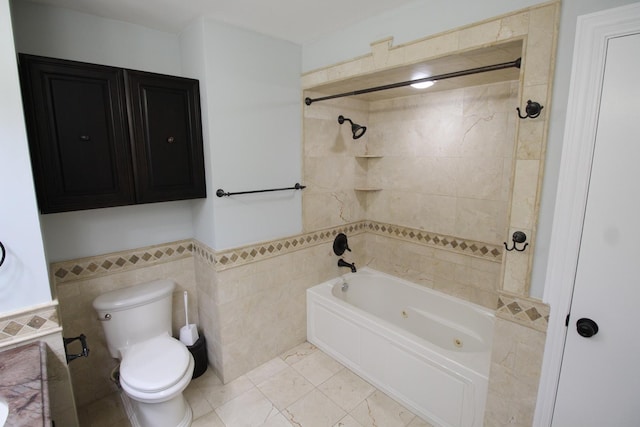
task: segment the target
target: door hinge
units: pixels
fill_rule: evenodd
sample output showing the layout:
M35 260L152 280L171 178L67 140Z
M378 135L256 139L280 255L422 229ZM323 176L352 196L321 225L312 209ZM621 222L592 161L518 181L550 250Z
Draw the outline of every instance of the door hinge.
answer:
M565 327L568 327L569 323L570 313L568 313L565 320Z

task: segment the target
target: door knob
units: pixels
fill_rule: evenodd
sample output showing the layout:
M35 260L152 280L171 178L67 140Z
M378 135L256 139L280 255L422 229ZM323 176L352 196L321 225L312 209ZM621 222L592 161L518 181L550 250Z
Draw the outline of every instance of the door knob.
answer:
M597 323L592 320L588 318L580 318L576 323L577 330L578 334L584 337L589 338L598 333L598 327Z

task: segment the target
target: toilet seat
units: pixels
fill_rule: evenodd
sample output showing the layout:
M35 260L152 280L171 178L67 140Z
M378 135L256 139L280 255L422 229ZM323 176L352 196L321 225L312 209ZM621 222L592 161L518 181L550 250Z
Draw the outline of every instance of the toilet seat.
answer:
M165 400L177 392L181 392L191 380L194 365L193 358L184 344L166 334L145 341L129 347L124 353L120 368L120 382L125 392L135 399L145 401L152 401Z

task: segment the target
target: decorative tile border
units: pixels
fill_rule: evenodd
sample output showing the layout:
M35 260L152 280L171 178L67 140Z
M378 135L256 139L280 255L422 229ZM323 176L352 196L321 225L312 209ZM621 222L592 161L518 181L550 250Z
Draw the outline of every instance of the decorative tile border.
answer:
M453 251L460 253L494 261L502 262L503 247L489 244L430 232L406 227L375 222L371 221L366 221L366 227L367 231L386 236L397 238L414 243L423 244Z
M98 256L55 263L51 264L51 271L54 281L58 284L71 281L90 278L118 272L128 271L133 269L186 258L192 256L193 250L193 240L185 240L164 244Z
M358 222L347 225L293 236L287 238L260 243L218 252L197 241L194 242L195 248L194 253L210 265L212 265L219 271L238 266L271 258L302 249L325 243L332 242L336 235L341 232L349 235L359 234L365 231L365 222Z
M341 232L347 234L359 234L363 232L370 232L380 235L396 238L413 243L431 246L485 259L498 262L502 261L503 249L498 246L429 232L412 228L370 221L362 221L351 224L261 243L218 252L199 242L194 241L194 252L196 256L213 266L219 271L274 257L315 245L332 242L336 235Z
M0 347L25 340L36 336L40 336L54 331L60 328L60 324L57 309L57 303L52 303L44 306L13 314L4 317L0 317Z
M548 326L550 307L542 302L519 296L509 294L501 293L498 299L498 303L496 311L496 315L501 318L523 325L542 332L546 332Z
M444 249L501 263L503 250L498 246L454 237L401 226L370 221L361 221L345 225L222 251L217 251L196 240L186 240L92 257L55 263L51 264L51 273L56 284L97 277L176 260L192 256L196 256L219 271L282 255L298 250L320 244L332 242L338 232L351 235L369 232L410 242Z

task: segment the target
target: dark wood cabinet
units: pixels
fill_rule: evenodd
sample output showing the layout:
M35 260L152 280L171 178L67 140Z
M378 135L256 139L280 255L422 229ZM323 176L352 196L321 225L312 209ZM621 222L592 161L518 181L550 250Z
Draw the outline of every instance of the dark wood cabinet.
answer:
M20 68L23 97L36 191L41 212L46 213L206 197L198 80L20 54Z
M202 148L198 82L195 80L126 70L126 77L130 110L130 118L136 169L136 192L140 203L201 197L205 196L203 156ZM198 145L192 142L199 141Z

